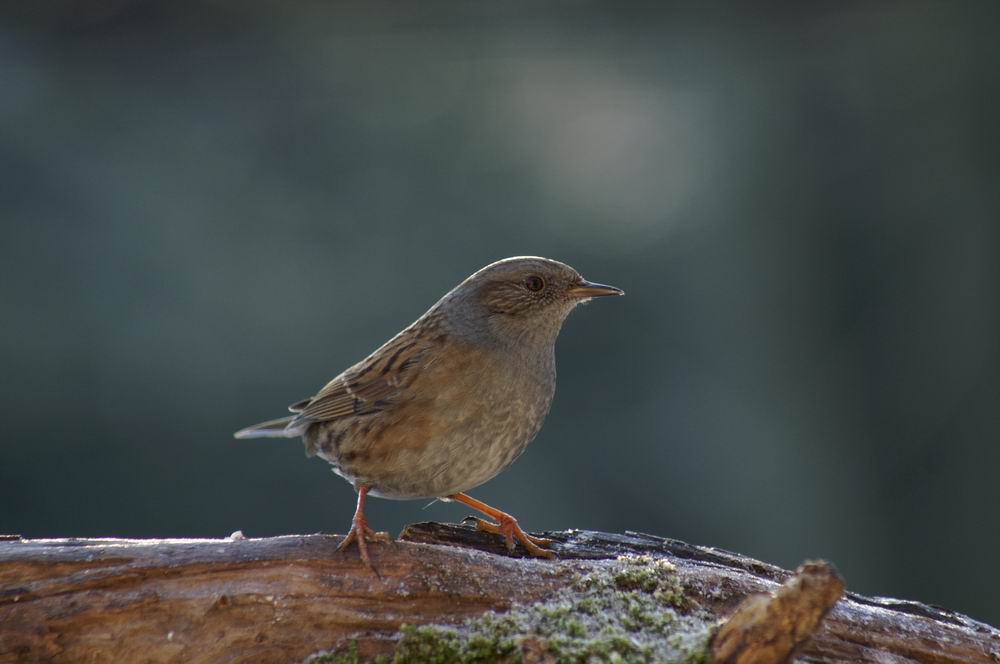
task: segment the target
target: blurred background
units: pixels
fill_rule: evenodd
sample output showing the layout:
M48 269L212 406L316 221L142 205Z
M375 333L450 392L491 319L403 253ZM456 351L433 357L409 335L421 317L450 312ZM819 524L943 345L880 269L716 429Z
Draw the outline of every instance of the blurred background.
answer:
M6 430L0 441L0 531L28 536L250 536L346 530L353 507L353 489L294 441L234 441L233 430L275 416L392 336L470 272L506 255L539 254L566 261L594 280L622 286L629 296L584 307L571 316L558 343L559 387L552 414L537 440L512 468L473 494L514 514L530 529L633 529L738 551L789 568L812 556L835 561L852 590L935 602L998 624L1000 467L1000 46L996 3L862 2L775 10L576 2L445 3L81 2L5 3L0 20L0 385ZM372 525L397 532L408 521L461 519L463 507L372 500Z

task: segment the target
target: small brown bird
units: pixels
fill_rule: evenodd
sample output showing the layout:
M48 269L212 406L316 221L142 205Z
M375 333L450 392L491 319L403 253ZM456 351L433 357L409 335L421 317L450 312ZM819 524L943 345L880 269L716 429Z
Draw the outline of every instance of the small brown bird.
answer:
M288 407L294 415L258 424L235 433L236 438L303 436L308 456L320 455L359 492L351 530L339 548L356 541L362 558L373 569L365 540L389 540L386 533L376 533L368 527L364 513L366 494L399 500L436 498L461 502L493 519L496 523L477 519L478 528L504 537L511 551L518 540L532 556L553 557L543 548L549 541L523 533L515 518L463 493L492 479L515 460L539 431L552 402L556 381L554 345L565 318L575 306L594 297L624 294L619 288L588 282L576 270L558 261L537 257L514 257L490 264L467 278L409 326L363 360L342 372L314 396Z

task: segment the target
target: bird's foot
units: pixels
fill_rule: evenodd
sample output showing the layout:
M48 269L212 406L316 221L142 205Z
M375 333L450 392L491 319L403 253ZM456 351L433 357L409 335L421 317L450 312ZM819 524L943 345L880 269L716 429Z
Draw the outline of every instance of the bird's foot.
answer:
M377 532L368 527L366 519L362 516L355 515L350 532L338 546L337 551L345 551L352 543L357 542L358 549L362 560L377 577L380 577L372 562L367 547L368 542L392 543L392 537L386 532Z
M551 559L555 558L555 554L541 547L547 547L553 544L551 540L530 535L524 532L518 524L516 519L508 515L498 518L499 524L476 517L469 517L475 520L477 530L503 536L509 552L513 552L516 546L515 541L520 542L531 556Z

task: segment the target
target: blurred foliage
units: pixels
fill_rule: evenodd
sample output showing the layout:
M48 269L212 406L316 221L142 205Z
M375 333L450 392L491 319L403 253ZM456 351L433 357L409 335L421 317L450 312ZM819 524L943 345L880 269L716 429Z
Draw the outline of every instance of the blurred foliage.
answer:
M383 342L474 269L506 255L541 254L569 262L590 278L624 287L627 298L586 307L569 319L559 344L560 390L546 428L519 463L474 494L517 515L528 528L635 529L733 549L788 567L820 555L835 562L855 591L920 598L1000 623L991 589L999 588L1000 302L1000 85L995 3L873 2L781 7L558 2L379 3L167 2L163 1L7 3L0 14L0 270L2 399L7 430L0 444L0 531L44 535L223 536L345 530L353 507L352 489L293 442L231 440L234 429L274 416ZM393 529L413 520L461 518L460 507L371 501L372 525Z

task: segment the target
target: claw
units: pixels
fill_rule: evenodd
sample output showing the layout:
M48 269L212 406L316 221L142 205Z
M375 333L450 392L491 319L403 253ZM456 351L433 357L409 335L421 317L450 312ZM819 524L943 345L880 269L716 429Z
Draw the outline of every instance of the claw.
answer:
M345 551L352 543L356 542L359 550L360 557L369 569L374 573L376 577L381 578L370 557L367 545L369 541L387 543L392 542L391 536L385 532L377 532L368 527L366 518L363 513L365 498L369 487L361 486L359 490L358 505L352 523L352 527L344 539L337 547L337 551Z
M516 547L516 542L520 542L531 556L555 559L555 554L542 548L552 545L552 541L547 539L533 536L526 533L520 528L516 520L506 514L507 518L499 518L500 523L495 523L476 517L471 517L475 521L477 530L503 536L508 550L512 554Z
M494 519L496 523L475 517L468 517L475 520L477 529L503 536L509 551L513 552L515 548L515 540L519 541L532 556L552 559L556 557L554 553L543 548L552 544L551 540L530 536L522 530L514 517L462 493L448 495L447 498L464 504Z

